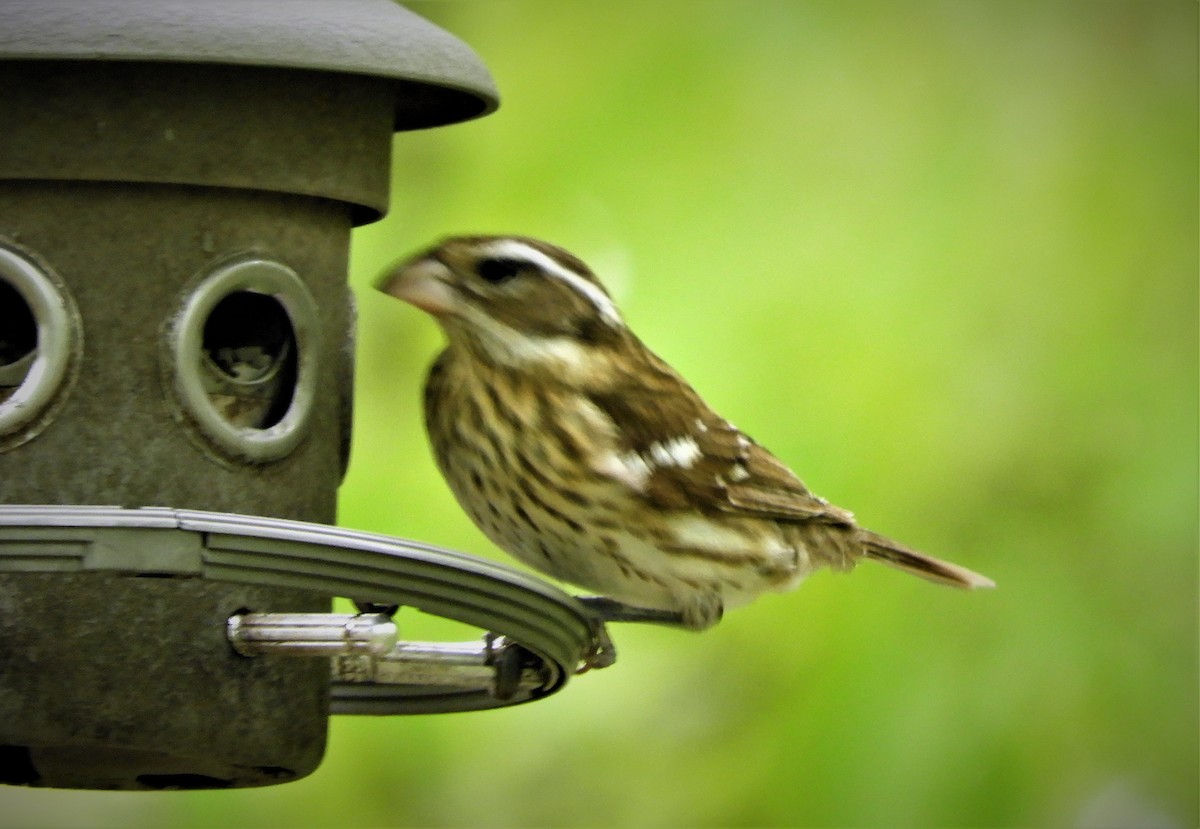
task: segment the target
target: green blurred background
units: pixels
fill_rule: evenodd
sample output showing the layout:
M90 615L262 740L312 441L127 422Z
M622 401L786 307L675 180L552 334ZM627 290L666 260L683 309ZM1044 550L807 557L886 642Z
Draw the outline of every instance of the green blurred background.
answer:
M812 488L881 531L994 576L998 591L964 595L866 565L849 578L819 573L794 594L767 597L701 636L661 629L616 628L622 658L614 668L580 677L554 698L516 709L441 717L333 720L325 765L309 779L277 788L213 793L114 794L3 790L0 824L15 826L241 827L400 826L1196 826L1198 821L1197 579L1197 6L1193 3L1058 3L530 2L411 3L476 48L496 77L504 101L499 113L472 123L396 137L394 209L386 220L356 232L352 274L361 312L354 461L340 499L343 525L423 539L506 561L459 512L427 456L418 392L441 335L425 317L368 288L388 262L449 232L521 232L561 243L592 263L618 295L632 326L718 409L791 464ZM443 634L435 620L402 616L407 636Z

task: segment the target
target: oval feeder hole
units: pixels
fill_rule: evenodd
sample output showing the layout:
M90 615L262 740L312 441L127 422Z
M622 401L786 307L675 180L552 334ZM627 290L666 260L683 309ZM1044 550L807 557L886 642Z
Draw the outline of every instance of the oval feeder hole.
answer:
M277 262L255 258L221 265L197 282L185 296L166 340L165 370L175 412L204 447L223 458L256 464L279 459L290 453L305 435L315 395L317 351L314 339L317 329L316 306L310 292L294 271Z
M10 398L27 377L37 348L37 323L29 305L12 284L0 281L0 404Z
M0 451L10 449L27 441L40 432L64 397L78 362L81 334L77 310L63 283L46 268L21 251L0 242Z
M228 423L237 426L265 429L274 426L282 420L295 395L297 340L287 311L276 297L247 290L231 292L218 302L204 324L202 336L204 383L210 401Z

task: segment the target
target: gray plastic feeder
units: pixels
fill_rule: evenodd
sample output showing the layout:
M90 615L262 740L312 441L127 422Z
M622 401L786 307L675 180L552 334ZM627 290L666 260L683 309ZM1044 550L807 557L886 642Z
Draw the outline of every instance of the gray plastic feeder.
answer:
M354 311L346 280L350 228L377 219L387 210L392 132L447 124L489 113L497 101L490 75L464 43L387 0L6 0L0 6L0 472L0 783L113 789L251 786L296 779L315 770L323 753L332 692L334 711L379 712L457 710L523 701L556 690L590 646L590 627L578 603L509 570L375 536L333 529L336 491L349 456ZM384 649L389 621L325 618L336 594L443 613L494 633L476 650L398 644ZM438 663L458 666L441 684Z

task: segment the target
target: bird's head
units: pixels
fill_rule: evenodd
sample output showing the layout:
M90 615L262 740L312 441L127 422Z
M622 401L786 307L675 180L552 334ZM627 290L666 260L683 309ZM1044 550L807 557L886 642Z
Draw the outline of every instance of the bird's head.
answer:
M582 261L561 248L531 238L508 236L466 236L450 238L392 268L376 286L382 291L407 302L432 315L444 329L452 347L466 348L474 358L520 371L554 374L567 381L574 375L596 375L615 352L623 348L629 335L616 305L595 275Z

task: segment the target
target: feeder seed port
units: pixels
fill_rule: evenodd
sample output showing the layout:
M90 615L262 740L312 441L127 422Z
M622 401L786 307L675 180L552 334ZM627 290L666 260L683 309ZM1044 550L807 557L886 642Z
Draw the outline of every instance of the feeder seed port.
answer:
M50 269L10 242L0 243L0 451L10 450L34 438L46 425L62 402L74 378L81 350L81 327L75 303L65 285Z
M185 289L177 311L162 343L163 377L176 418L187 426L189 434L210 455L257 463L279 460L292 452L306 436L316 398L319 363L315 342L319 313L309 289L294 270L278 262L256 255L230 260L209 269Z

